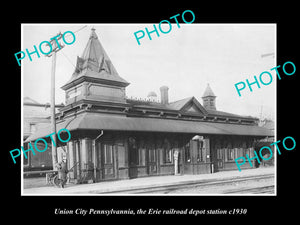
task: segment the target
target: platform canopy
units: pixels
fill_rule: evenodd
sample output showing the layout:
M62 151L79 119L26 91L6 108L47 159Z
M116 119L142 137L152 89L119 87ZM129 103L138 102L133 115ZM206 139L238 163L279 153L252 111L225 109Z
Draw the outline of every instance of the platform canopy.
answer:
M261 127L253 125L219 123L196 121L191 121L168 119L130 117L115 115L106 115L94 113L84 113L75 117L71 117L57 122L57 126L56 130L58 131L63 128L67 128L69 131L82 130L126 131L155 132L181 133L200 134L230 135L259 136L264 137L268 136L270 137L275 135L271 130ZM39 138L43 138L51 133L51 126L50 125L39 129L27 138L25 142L33 141Z

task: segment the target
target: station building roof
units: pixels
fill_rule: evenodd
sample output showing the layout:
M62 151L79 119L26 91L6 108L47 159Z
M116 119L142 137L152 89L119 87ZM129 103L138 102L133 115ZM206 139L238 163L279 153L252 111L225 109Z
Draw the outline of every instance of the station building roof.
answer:
M151 118L129 117L117 115L105 115L97 113L86 112L80 115L63 120L57 123L57 131L63 128L70 130L68 131L83 130L93 130L116 131L126 131L149 132L158 132L179 133L200 134L231 135L258 136L275 136L271 130L261 127L253 125L218 123L198 121L179 120L167 119ZM41 128L27 139L26 142L33 141L39 138L43 138L51 133L51 126L50 125Z

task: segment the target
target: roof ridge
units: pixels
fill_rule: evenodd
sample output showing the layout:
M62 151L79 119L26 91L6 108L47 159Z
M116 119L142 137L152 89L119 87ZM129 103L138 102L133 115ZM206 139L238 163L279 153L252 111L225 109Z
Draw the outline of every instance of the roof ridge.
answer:
M193 96L191 97L189 97L175 101L174 102L170 102L169 105L173 103L176 103L184 100L196 98Z

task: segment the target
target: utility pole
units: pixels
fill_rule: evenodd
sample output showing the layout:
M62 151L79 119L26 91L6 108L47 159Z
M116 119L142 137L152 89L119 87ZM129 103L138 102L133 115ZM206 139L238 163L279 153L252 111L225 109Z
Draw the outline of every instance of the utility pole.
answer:
M260 116L259 121L261 126L262 126L263 118L262 113L263 109L263 105L261 105L260 110Z
M46 56L50 57L52 56L51 78L51 105L50 109L51 113L51 133L55 133L55 135L51 136L53 137L52 145L51 143L52 151L52 160L53 170L57 170L56 169L55 165L57 164L57 149L56 145L57 141L56 134L56 127L55 110L55 79L56 59L56 52L57 52L63 48L65 46L60 45L57 40L59 40L62 38L62 34L60 33L54 38L56 39L52 39L50 42L52 46L52 52L48 55ZM55 145L53 144L54 142L55 144Z

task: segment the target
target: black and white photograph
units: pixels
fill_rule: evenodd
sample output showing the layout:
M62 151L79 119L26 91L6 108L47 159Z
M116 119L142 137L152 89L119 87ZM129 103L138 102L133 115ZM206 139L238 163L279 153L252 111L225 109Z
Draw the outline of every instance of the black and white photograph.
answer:
M21 112L22 150L11 152L12 164L16 158L21 157L21 195L26 196L86 196L154 196L276 196L276 158L278 154L276 147L276 85L277 81L276 68L276 39L277 27L275 23L213 23L207 24L191 23L186 11L186 21L178 17L179 24L171 20L156 24L83 24L21 24L21 52L16 55L16 65L21 64L22 81ZM295 65L287 61L280 69L281 75L292 73ZM292 149L295 139L287 137L283 142L287 149Z
M3 133L2 178L3 220L12 222L21 219L22 223L91 223L96 224L171 223L215 224L216 219L220 223L271 223L280 219L292 220L297 217L299 207L295 204L298 191L297 112L297 45L296 6L288 2L275 3L217 2L198 2L193 7L180 5L176 2L161 4L150 2L113 2L114 6L101 2L43 2L7 7L2 15L3 29L3 43L2 103Z

